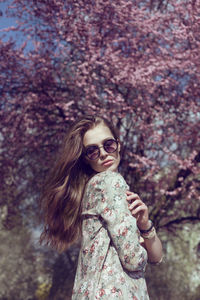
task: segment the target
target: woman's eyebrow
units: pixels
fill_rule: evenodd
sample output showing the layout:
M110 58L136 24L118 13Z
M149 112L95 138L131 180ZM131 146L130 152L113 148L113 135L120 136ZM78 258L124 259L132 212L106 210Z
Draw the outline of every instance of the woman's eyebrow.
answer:
M107 140L114 139L114 137L108 137L104 139L101 141L101 145L102 144ZM89 144L84 147L86 148L90 146L98 146L98 144Z

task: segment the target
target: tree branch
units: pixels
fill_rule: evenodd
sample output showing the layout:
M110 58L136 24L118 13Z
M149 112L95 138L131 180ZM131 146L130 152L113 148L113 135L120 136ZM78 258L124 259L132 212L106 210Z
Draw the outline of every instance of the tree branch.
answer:
M200 216L189 216L187 217L183 217L176 219L170 221L158 227L162 228L167 227L168 227L175 224L180 224L184 222L193 222L198 221L200 220Z

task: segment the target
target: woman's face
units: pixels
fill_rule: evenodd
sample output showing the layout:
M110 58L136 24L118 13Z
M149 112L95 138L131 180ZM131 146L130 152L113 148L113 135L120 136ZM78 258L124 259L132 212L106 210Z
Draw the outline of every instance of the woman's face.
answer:
M102 172L106 170L109 170L117 172L119 163L120 163L120 144L118 144L118 147L116 151L112 153L107 153L103 147L104 142L110 139L115 139L113 135L108 127L102 123L100 123L100 124L93 128L88 130L85 134L83 138L83 144L85 148L88 148L88 146L95 146L93 145L100 147L99 149L100 153L99 157L94 160L90 160L86 155L85 157L86 161L91 167L94 171L98 172Z

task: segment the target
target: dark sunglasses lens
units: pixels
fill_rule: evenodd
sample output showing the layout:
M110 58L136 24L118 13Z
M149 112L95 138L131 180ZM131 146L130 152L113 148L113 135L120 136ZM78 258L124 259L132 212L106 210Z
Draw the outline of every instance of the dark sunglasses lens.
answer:
M112 140L109 140L105 141L104 146L104 148L108 153L112 153L116 151L118 146L118 145L117 141L110 139Z
M88 147L86 151L86 155L89 159L94 160L98 158L99 154L99 148L96 146L90 146L92 147Z

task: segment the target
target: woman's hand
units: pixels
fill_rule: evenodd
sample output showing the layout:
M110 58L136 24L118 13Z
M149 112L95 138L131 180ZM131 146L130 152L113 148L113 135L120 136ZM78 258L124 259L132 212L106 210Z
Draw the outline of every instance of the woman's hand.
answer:
M131 213L136 219L138 228L142 230L147 230L150 226L148 208L142 201L138 195L132 192L128 191L126 193L127 195L128 207Z
M132 215L136 218L137 222L137 225L140 230L146 230L150 228L151 224L149 220L149 217L148 208L142 201L138 195L132 192L128 191L127 192L127 197L128 207ZM148 261L152 263L160 263L162 260L163 255L161 242L157 235L156 235L151 239L141 239L141 245L147 250L148 256Z

